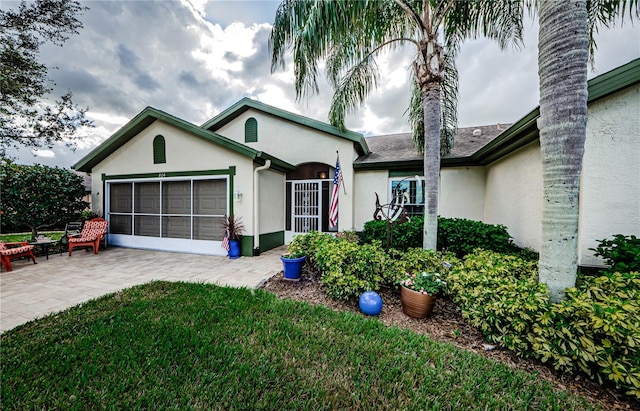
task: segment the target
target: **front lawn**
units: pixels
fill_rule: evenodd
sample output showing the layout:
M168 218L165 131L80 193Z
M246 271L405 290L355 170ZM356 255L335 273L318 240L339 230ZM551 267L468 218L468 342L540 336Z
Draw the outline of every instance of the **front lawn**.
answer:
M453 409L457 410L498 409L590 409L590 403L531 375L447 344L358 315L276 298L272 293L199 284L155 282L116 293L11 330L0 336L2 409L310 409Z

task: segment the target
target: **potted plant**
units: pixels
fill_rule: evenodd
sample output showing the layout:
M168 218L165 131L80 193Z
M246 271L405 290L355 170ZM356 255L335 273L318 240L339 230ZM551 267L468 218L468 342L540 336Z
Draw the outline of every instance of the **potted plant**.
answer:
M306 258L304 254L300 252L291 252L289 253L283 254L280 258L283 263L284 273L284 279L291 281L299 281L301 277L302 267Z
M223 246L227 249L229 259L235 259L241 256L240 238L244 230L244 227L239 216L237 219L234 215L227 215L229 216L224 216L221 222L221 227L228 242L228 246L225 247L225 240L223 237Z
M406 273L404 277L400 280L401 301L404 313L409 316L415 318L425 318L431 314L435 303L437 294L446 289L446 282L440 278L440 274L436 272L423 272L417 273Z

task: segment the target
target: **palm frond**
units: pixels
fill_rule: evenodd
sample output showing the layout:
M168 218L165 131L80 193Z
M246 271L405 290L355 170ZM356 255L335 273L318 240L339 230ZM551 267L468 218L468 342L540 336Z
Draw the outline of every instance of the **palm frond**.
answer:
M444 32L446 47L449 51L457 50L464 40L470 38L474 39L483 36L497 41L500 47L504 49L511 44L516 47L522 47L523 28L522 23L526 3L521 0L470 0L466 1L448 1L450 7L437 9L437 13L447 13L444 15L438 14L438 19L442 21Z
M627 13L631 21L640 19L640 1L636 0L588 0L587 5L589 32L589 61L593 67L595 52L597 49L597 44L595 40L595 36L599 30L599 26L610 27L614 27L619 19L621 24Z

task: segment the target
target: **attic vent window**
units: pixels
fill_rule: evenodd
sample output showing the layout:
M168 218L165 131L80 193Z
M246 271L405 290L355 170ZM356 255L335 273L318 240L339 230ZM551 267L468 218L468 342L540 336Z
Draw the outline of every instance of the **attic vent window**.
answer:
M253 117L246 120L245 125L245 143L250 143L259 141L258 140L258 129L257 120Z
M482 130L480 129L474 129L472 133L474 137L475 136L481 136L482 134Z
M153 141L153 154L154 164L166 163L166 153L165 140L162 135L157 135Z

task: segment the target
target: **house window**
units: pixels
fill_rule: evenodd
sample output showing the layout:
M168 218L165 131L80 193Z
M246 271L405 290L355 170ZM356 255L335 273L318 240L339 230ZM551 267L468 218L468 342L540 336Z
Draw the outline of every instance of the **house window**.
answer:
M166 163L166 155L165 140L162 135L157 135L153 141L153 152L154 164Z
M424 211L424 179L408 178L401 179L399 178L390 180L389 203L393 202L394 190L398 190L400 195L408 195L405 199L404 206L410 216L423 215Z
M245 143L257 142L258 140L258 129L257 120L253 117L246 120L245 125Z

